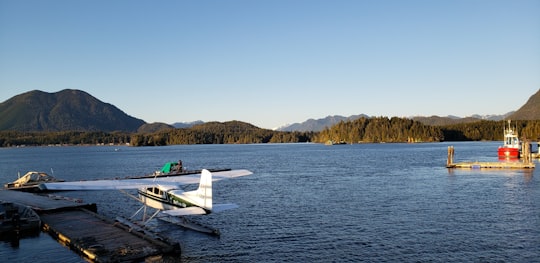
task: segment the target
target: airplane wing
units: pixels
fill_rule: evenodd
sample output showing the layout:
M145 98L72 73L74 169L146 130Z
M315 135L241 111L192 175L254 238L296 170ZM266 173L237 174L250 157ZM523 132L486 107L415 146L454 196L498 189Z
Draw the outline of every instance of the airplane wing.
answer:
M200 174L192 174L179 176L159 177L154 180L154 184L167 185L177 185L198 184L202 175ZM243 169L236 170L230 170L226 171L212 172L212 181L216 181L251 175L252 173L251 171Z
M123 179L121 180L99 180L83 181L63 182L47 183L43 183L39 185L40 189L45 190L99 190L122 189L135 189L148 186L157 185L152 179Z
M158 185L175 187L181 185L195 184L199 183L200 178L200 174L192 174L188 175L174 176L153 178L131 179L107 180L97 180L81 181L65 182L43 183L39 185L42 190L100 190L123 189L137 189L143 187L148 187ZM215 172L212 173L212 181L216 181L250 175L252 172L248 170L241 169L239 170L234 170Z

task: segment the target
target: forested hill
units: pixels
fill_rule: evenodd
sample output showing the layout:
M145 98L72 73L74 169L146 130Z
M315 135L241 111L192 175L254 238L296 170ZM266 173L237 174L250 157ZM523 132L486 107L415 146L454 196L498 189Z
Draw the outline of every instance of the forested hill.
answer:
M314 136L313 132L282 132L259 128L251 124L239 121L222 122L211 122L195 125L189 128L181 128L169 130L163 130L152 133L140 133L131 135L131 145L136 146L154 146L184 144L238 144L261 143L286 143L307 142L311 141Z
M395 117L391 118L384 117L368 118L363 117L353 121L341 122L320 132L317 137L316 141L321 142L358 143L398 142L438 142L444 140L444 135L442 130L438 127L425 125L420 122L404 118Z
M143 120L132 117L128 115L113 105L103 102L83 91L77 90L67 89L54 93L49 93L37 90L28 92L15 96L4 102L0 103L0 130L25 131L44 131L48 132L61 131L121 131L134 132L142 125L146 123Z
M509 117L509 119L514 120L540 120L540 88L536 93L529 98L525 105L524 105L513 114Z

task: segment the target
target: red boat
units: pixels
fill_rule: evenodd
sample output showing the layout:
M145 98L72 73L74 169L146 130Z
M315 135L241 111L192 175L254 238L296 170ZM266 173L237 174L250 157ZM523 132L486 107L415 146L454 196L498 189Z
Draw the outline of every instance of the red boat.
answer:
M504 129L504 141L503 146L498 147L498 157L501 158L520 158L521 146L521 142L518 137L518 134L516 128L512 129L510 125L511 120L508 120L508 127Z

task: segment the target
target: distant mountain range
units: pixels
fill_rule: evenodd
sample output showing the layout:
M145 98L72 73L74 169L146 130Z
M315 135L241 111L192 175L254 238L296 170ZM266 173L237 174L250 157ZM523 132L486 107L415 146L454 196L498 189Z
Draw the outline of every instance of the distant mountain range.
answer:
M298 131L302 132L311 131L320 131L327 127L330 127L342 121L352 121L364 117L369 118L369 116L364 114L354 115L348 117L340 116L341 115L328 116L324 118L318 119L309 119L301 123L295 123L283 126L276 129L276 130L281 131Z
M363 117L370 118L370 116L363 114L358 115L354 115L347 117L341 116L339 115L329 116L319 119L310 119L304 122L287 125L280 127L275 130L284 131L321 131L328 127L328 128L342 121L352 121ZM426 117L420 116L411 117L409 118L423 123L427 125L447 125L451 124L475 122L481 120L493 120L495 121L504 119L514 112L503 115L490 115L486 116L474 115L470 117L462 118L454 116L441 117L437 116Z
M199 120L198 121L188 122L177 122L172 124L173 127L178 128L190 128L195 125L201 124L205 123L203 121Z
M173 124L157 123L146 123L142 120L128 115L113 105L100 101L84 91L68 89L52 93L35 90L15 96L4 102L0 103L0 130L33 131L120 131L149 133L165 129L180 128L190 128L195 125L203 124L203 121L187 122L178 122ZM504 119L521 120L540 120L540 90L530 97L526 104L516 111L501 115L491 115L485 116L475 115L464 118L452 116L443 117L435 116L428 117L416 116L410 118L428 125L445 125L484 120L500 120ZM347 121L369 116L364 114L360 114L347 117L336 115L318 119L310 119L306 121L283 126L275 130L282 131L321 131L326 127L330 127L342 121Z
M28 92L15 96L4 102L0 103L0 130L33 131L123 131L135 132L142 125L146 123L143 120L132 117L128 115L113 105L101 101L83 91L77 90L67 89L54 93L49 93L37 90Z
M506 119L519 120L540 120L540 90L528 99L526 104L516 111L509 112L503 115L473 115L468 117L462 118L455 116L449 116L445 117L433 116L427 117L419 116L409 117L412 119L423 123L427 125L436 125L438 126L454 124L475 122L481 120L490 120L497 121ZM304 122L287 125L278 128L275 130L284 131L320 131L327 127L330 127L342 121L353 120L363 117L370 117L364 114L348 116L347 117L336 115L318 119L310 119Z

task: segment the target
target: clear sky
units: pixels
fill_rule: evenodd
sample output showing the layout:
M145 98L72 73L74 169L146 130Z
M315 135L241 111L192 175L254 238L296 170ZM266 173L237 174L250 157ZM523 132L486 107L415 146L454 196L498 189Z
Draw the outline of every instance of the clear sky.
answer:
M469 116L473 114L503 114L521 107L540 87L540 0L454 0L450 1L416 0L335 0L319 1L315 0L181 1L122 1L0 0L0 103L21 93L33 90L55 92L65 89L77 89L85 91L102 101L115 105L128 114L148 122L230 121L237 120L248 122L262 128L274 128L285 124L337 115L367 114L373 116L403 117L440 115Z

